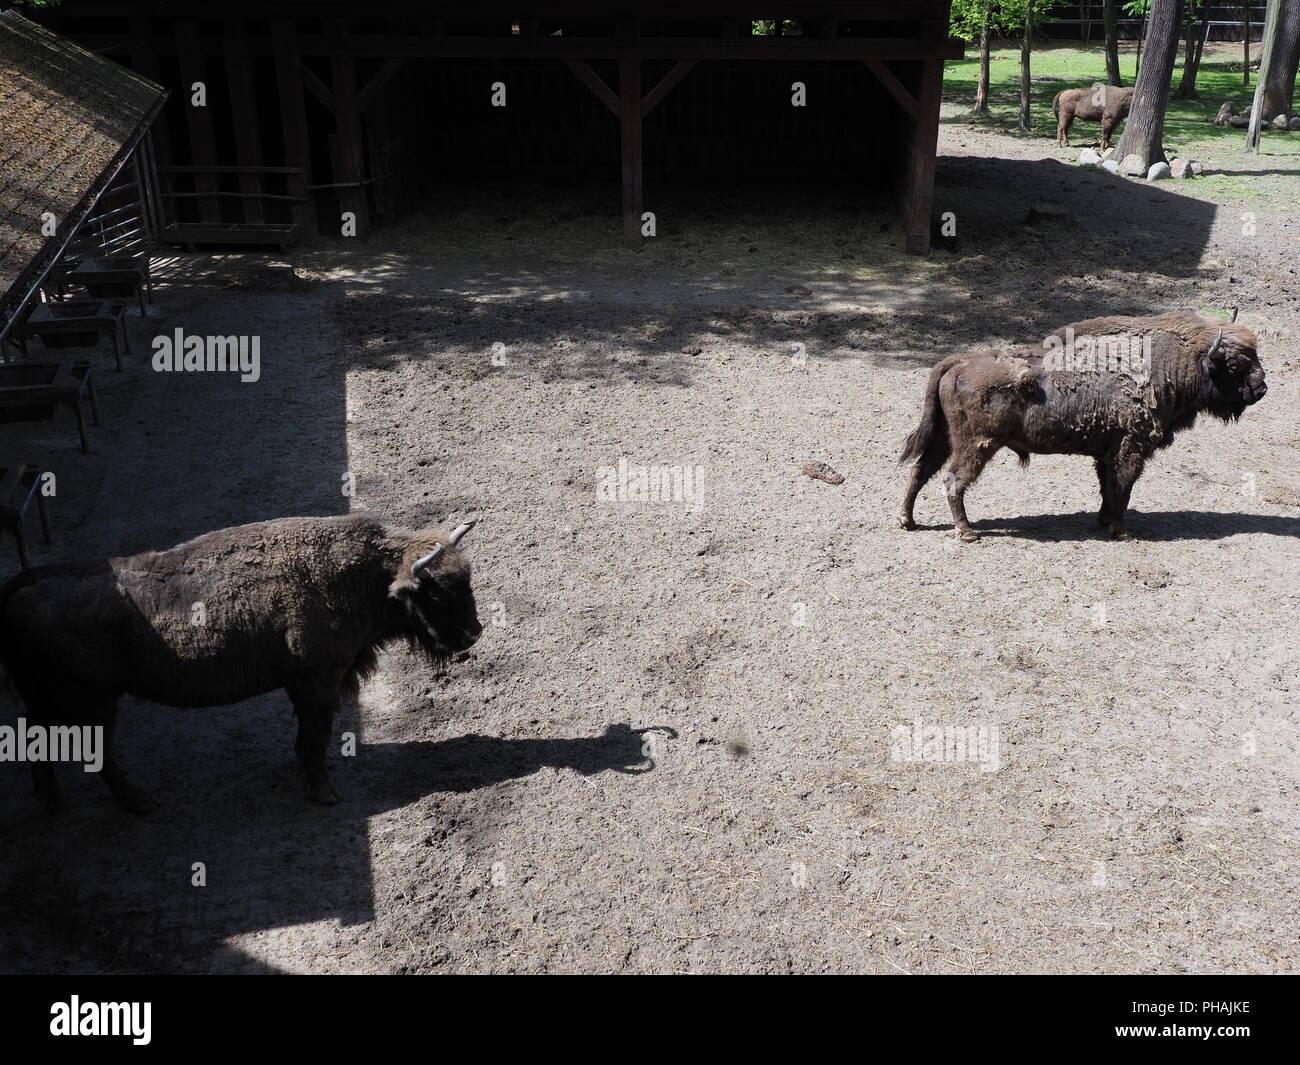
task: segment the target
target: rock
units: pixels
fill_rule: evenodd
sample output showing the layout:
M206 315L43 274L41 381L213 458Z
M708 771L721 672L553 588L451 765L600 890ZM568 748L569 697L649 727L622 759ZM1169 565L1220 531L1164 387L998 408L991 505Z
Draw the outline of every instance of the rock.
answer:
M1063 205L1050 203L1037 203L1032 205L1024 220L1027 225L1037 225L1043 223L1070 226L1074 225L1074 218L1068 208Z
M1119 174L1120 168L1118 163L1112 159L1106 159L1101 164L1101 169L1112 174Z
M1215 117L1212 121L1214 125L1224 126L1228 125L1229 121L1233 116L1234 109L1231 102L1224 102Z
M1171 168L1169 162L1161 161L1151 165L1147 172L1146 176L1148 181L1162 180L1170 177L1171 173Z
M1284 114L1279 114L1274 118L1270 124L1272 129L1280 131L1287 131L1289 127L1287 116Z
M1288 128L1292 131L1300 131L1300 115L1296 115L1291 118Z
M1237 128L1245 128L1249 126L1250 120L1248 115L1240 115L1232 118L1228 120L1228 124Z
M1120 164L1120 173L1129 176L1138 176L1146 173L1147 168L1143 163L1140 157L1135 153L1131 153L1123 158Z
M1102 161L1102 156L1095 149L1089 148L1084 148L1080 154L1078 161L1079 165L1084 166L1098 166Z
M1192 168L1197 165L1192 160L1176 159L1170 165L1170 177L1181 180L1193 177L1196 171Z
M1102 154L1103 161L1110 160L1118 160L1118 149L1114 145L1106 149Z
M833 485L843 484L845 478L826 463L810 461L802 467L802 473L812 479L818 479Z

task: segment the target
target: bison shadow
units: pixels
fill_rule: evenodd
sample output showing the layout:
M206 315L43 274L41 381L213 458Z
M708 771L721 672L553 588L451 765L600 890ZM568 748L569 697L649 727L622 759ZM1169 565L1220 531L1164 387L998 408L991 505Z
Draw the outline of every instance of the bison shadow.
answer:
M543 768L570 769L586 777L605 771L633 774L650 772L654 766L644 753L645 733L656 731L675 737L676 731L662 726L639 730L623 724L608 726L601 736L572 738L507 739L471 734L445 741L388 743L361 746L359 756L367 763L367 789L371 805L388 802L387 809L404 806L432 792L466 792L530 775Z
M1180 510L1144 512L1129 508L1129 528L1136 540L1158 542L1189 540L1218 540L1238 535L1259 534L1300 537L1300 518L1256 513ZM1064 542L1109 539L1109 533L1097 526L1095 511L1068 514L1052 513L985 518L971 523L982 535L1014 537L1044 542ZM952 530L952 523L946 523L921 528Z
M283 759L266 759L231 780L218 760L193 767L185 780L163 781L155 794L165 803L160 813L145 819L118 811L97 780L72 790L79 804L64 815L47 815L30 800L5 832L13 857L0 898L0 919L14 934L19 962L0 961L0 969L22 972L80 971L89 957L89 972L268 972L272 968L244 953L230 938L328 920L356 926L376 917L370 820L401 809L403 819L428 822L430 838L456 837L455 845L471 852L489 846L495 829L491 805L467 807L456 796L528 776L543 768L570 769L587 777L601 772L648 773L655 767L643 749L648 731L675 737L674 730L614 724L595 737L510 739L471 734L441 741L361 743L354 758L333 758L333 777L344 800L331 808L312 807L304 798L295 770ZM202 863L206 884L194 885L195 863Z

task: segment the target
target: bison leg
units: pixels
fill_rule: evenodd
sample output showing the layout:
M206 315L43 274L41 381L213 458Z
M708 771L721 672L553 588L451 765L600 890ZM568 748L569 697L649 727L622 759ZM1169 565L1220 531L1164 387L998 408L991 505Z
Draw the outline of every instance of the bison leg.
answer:
M1117 117L1112 117L1104 116L1102 124L1101 149L1103 151L1107 150L1110 146L1110 137L1115 128L1118 123Z
M115 747L116 720L118 708L114 702L101 711L100 717L103 727L103 756L102 777L115 799L124 809L137 814L149 814L158 809L158 803L146 792L127 779L116 758Z
M1068 133L1073 117L1063 106L1058 120L1057 141L1057 147L1069 147Z
M944 477L949 504L957 534L964 542L976 542L980 538L968 521L964 505L964 495L968 487L974 483L997 448L984 446L977 446L958 453Z
M340 700L336 683L326 690L316 683L288 690L299 721L295 749L299 758L309 798L322 805L334 805L340 800L329 779L326 768L326 755L332 732L333 720Z
M75 804L67 797L58 781L54 763L47 761L31 762L31 769L33 784L33 794L46 810L53 813L65 811ZM47 728L56 721L56 716L43 707L31 704L25 700L24 704L28 717L32 724Z
M1097 516L1099 526L1104 528L1108 527L1110 521L1112 490L1113 492L1113 475L1107 460L1098 457L1095 461L1095 468L1100 488L1102 504Z
M1126 513L1133 486L1144 469L1145 458L1141 453L1122 446L1121 450L1111 465L1112 481L1109 522L1112 538L1118 540L1133 539L1126 527Z
M53 764L49 762L33 762L31 768L33 783L33 794L46 810L53 813L65 811L75 804L66 795L58 782Z
M914 503L921 489L943 465L950 453L950 446L946 433L941 437L934 437L912 469L903 505L898 517L900 528L910 530L916 528L913 516Z

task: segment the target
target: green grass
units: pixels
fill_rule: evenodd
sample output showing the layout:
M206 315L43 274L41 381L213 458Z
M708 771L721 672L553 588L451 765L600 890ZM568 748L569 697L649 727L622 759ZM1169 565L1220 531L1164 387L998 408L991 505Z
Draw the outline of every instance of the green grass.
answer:
M1300 204L1300 132L1263 134L1261 155L1249 156L1244 152L1245 130L1213 125L1210 121L1226 99L1239 112L1253 100L1255 74L1249 87L1242 85L1242 72L1229 70L1229 64L1241 62L1240 44L1209 46L1197 75L1198 99L1180 100L1172 96L1181 78L1181 54L1175 70L1165 122L1164 142L1166 153L1200 160L1217 172L1188 186L1188 193L1244 200L1271 199ZM1052 98L1062 89L1090 85L1105 78L1105 59L1100 43L1091 47L1036 47L1031 60L1031 75L1067 79L1032 83L1030 138L1045 140L1049 149L1064 158L1076 158L1080 145L1095 144L1100 134L1099 124L1076 122L1071 131L1074 149L1054 149L1056 122L1051 110ZM1019 91L1019 47L996 48L992 53L989 101L991 116L978 121L1000 131L1018 135ZM975 96L979 65L977 48L970 47L967 59L945 64L944 107L946 120L969 120ZM1130 45L1120 56L1124 84L1133 85L1137 58Z

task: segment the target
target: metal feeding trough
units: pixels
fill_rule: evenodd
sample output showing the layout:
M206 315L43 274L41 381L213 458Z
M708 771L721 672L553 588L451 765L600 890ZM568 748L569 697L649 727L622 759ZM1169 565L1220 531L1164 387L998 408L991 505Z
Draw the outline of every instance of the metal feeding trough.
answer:
M76 417L82 450L89 451L82 401L89 399L95 426L100 424L91 365L87 362L67 362L57 363L20 363L0 366L0 423L43 421L50 420L59 404L71 406Z
M13 334L24 355L28 354L27 339L32 336L39 337L46 349L60 349L95 345L100 334L106 332L110 335L118 369L122 370L121 357L123 349L129 351L129 341L123 318L124 308L106 300L66 300L39 304L24 322L15 327Z

